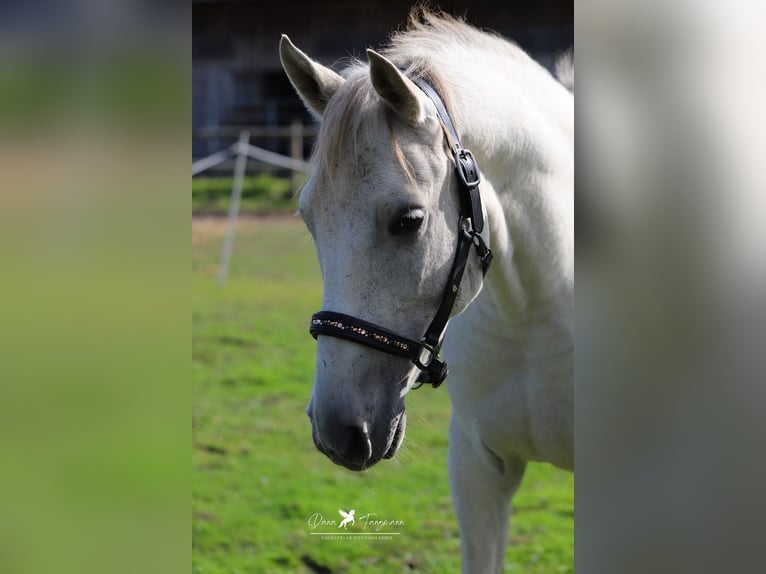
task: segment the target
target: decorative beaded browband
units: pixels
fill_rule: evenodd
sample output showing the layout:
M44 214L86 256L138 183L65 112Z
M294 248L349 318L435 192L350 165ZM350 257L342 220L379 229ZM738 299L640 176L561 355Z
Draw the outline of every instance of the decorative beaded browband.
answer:
M439 356L445 330L453 308L471 248L475 246L481 262L483 274L487 272L492 259L492 253L480 235L485 225L479 190L480 173L473 154L461 145L456 131L442 99L433 87L421 78L410 78L432 101L437 111L454 159L460 195L460 215L456 253L439 307L431 323L420 341L409 339L375 324L344 314L331 311L321 311L313 315L309 331L315 339L320 335L330 336L349 340L395 356L411 359L421 372L417 380L419 384L430 383L435 389L444 381L448 373L447 365Z

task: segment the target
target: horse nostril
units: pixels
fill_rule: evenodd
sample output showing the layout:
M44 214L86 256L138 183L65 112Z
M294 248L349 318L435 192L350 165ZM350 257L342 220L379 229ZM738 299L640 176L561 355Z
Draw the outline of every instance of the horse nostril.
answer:
M366 423L361 426L353 425L346 427L343 441L339 450L344 460L362 465L368 461L372 455L372 447Z

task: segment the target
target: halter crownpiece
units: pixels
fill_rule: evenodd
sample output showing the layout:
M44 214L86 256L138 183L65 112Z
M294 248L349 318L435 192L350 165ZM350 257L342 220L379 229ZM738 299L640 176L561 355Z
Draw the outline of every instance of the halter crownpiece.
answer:
M462 278L472 246L476 248L481 263L483 275L487 272L492 260L492 253L480 234L484 227L484 215L478 186L481 180L480 171L472 153L461 145L457 132L442 99L434 88L422 78L412 77L411 79L434 104L453 156L460 194L460 214L456 252L439 308L424 335L418 342L371 323L345 314L329 311L321 311L313 315L309 331L315 339L322 335L345 339L392 355L410 359L421 372L417 380L417 388L428 382L436 389L448 376L447 364L439 356L444 333L456 300Z

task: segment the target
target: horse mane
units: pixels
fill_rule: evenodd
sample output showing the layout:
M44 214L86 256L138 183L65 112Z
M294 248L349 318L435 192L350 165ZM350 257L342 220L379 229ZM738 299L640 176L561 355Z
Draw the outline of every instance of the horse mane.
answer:
M410 10L407 21L402 29L394 32L380 53L398 66L404 68L408 75L422 77L439 92L456 127L460 131L461 118L452 107L449 96L460 88L451 84L448 76L440 72L440 67L459 58L464 61L476 61L490 53L502 58L517 62L534 62L520 47L492 31L481 30L466 23L464 19L439 11L433 11L423 5L417 5ZM368 121L371 113L382 113L391 135L394 153L409 180L414 183L410 167L399 146L392 128L391 111L378 105L379 99L370 81L368 64L352 57L340 73L347 81L331 99L324 115L313 159L316 165L332 180L342 157L358 154L359 145L368 138L374 137L373 131L375 123Z
M574 55L572 50L571 49L557 59L555 66L555 76L570 92L574 92Z
M387 46L382 50L382 54L396 63L405 61L408 65L408 72L425 77L438 77L437 63L453 61L457 53L468 57L474 54L490 52L512 60L518 60L528 57L516 44L493 31L480 29L467 24L463 18L450 15L442 11L433 11L422 5L416 5L410 12L404 28L392 35Z

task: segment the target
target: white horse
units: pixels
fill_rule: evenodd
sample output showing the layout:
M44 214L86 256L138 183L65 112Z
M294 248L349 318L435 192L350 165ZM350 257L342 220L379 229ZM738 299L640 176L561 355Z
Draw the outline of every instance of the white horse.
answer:
M443 297L458 241L461 209L453 160L435 104L410 78L425 78L443 98L463 146L471 149L483 174L480 190L488 224L482 234L495 253L494 263L484 279L479 258L472 251L457 296L442 351L451 369L446 383L453 407L449 433L449 477L461 536L463 573L501 572L507 545L511 499L521 482L527 461L545 461L573 471L573 95L517 46L452 18L425 13L416 18L380 53L368 49L368 63L354 62L340 75L310 59L283 35L279 54L288 77L310 111L323 120L314 156L315 170L301 194L299 211L314 239L324 282L323 309L362 319L417 341L430 323ZM336 336L318 336L315 382L308 410L314 442L333 462L360 471L396 454L405 430L404 398L420 374L412 361ZM354 326L333 324L331 328L348 330Z

